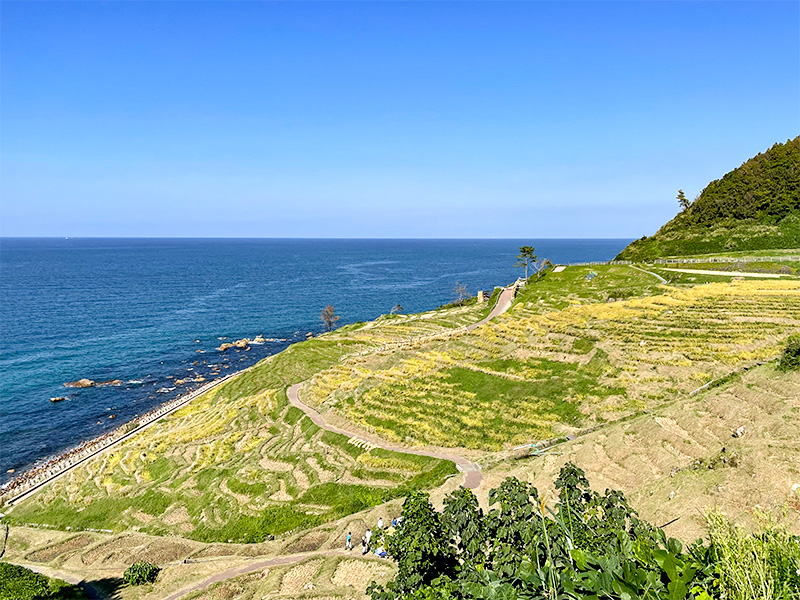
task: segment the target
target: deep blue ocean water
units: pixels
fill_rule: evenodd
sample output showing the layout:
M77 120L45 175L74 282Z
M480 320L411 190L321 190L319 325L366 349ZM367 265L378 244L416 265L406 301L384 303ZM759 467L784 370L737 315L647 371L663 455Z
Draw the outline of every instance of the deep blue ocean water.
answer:
M175 386L175 379L209 374L214 364L225 363L229 370L242 368L303 338L308 331L321 332L320 309L332 303L343 324L375 318L400 303L408 313L426 310L454 300L455 281L465 284L471 293L511 282L522 273L513 267L519 245L534 245L538 255L560 263L611 259L631 240L384 240L214 239L5 239L0 240L0 483L8 479L7 469L21 470L46 457L116 427L199 383ZM222 337L231 340L259 335L274 340L248 351L217 352ZM82 378L101 380L120 379L127 383L118 387L67 389L61 384ZM66 402L50 403L53 396L67 396Z

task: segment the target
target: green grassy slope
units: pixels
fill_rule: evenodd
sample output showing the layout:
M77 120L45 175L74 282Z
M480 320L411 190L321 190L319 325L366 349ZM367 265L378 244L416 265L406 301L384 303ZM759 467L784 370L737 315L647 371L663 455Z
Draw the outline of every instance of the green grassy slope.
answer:
M752 158L720 179L711 182L691 205L666 224L653 236L634 241L617 256L621 260L646 260L655 258L719 252L800 247L800 135L784 144L776 144L768 150Z

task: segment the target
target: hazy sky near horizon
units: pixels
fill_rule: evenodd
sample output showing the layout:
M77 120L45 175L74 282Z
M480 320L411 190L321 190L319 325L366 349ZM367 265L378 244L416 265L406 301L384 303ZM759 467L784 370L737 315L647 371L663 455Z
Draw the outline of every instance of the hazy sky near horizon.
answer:
M3 2L0 8L0 234L7 236L342 237L637 237L651 233L677 212L676 191L681 187L689 197L751 156L800 133L800 2L598 2L340 3L184 2Z

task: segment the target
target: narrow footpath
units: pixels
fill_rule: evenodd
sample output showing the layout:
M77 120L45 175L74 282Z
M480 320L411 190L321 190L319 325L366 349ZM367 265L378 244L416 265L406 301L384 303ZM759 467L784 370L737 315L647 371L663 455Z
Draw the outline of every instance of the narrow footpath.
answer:
M297 383L287 388L287 397L291 405L303 411L315 425L325 430L366 441L373 446L386 450L436 458L454 462L459 470L464 473L464 487L474 489L478 487L483 479L479 465L462 456L443 452L439 452L424 448L414 448L395 443L389 442L377 436L345 429L329 424L317 410L306 404L300 399L299 392L302 383ZM508 310L512 304L516 291L516 284L503 289L490 313L483 319L464 328L467 332L471 331Z
M463 486L474 490L481 484L483 477L479 465L462 456L423 448L411 448L386 441L376 436L347 430L327 423L320 413L300 400L299 389L302 383L291 385L287 390L287 396L290 403L301 410L320 428L350 437L356 437L382 449L452 461L464 475ZM188 587L177 591L166 597L165 600L176 600L220 582L242 575L273 567L293 564L314 556L350 556L343 550L330 549L261 559L256 558L246 564L219 572ZM88 582L71 572L25 563L26 568L81 586L93 600L107 600L108 596ZM121 442L151 425L152 421L85 457L56 474L40 482L15 498L12 502L18 502L46 484L61 476L79 464ZM484 319L465 327L467 332L471 331L506 311L511 307L517 288L516 284L503 290L491 311ZM159 418L180 408L199 395L241 373L229 374L223 379L208 384L185 398L176 406L171 406L161 414ZM373 559L369 554L367 559Z

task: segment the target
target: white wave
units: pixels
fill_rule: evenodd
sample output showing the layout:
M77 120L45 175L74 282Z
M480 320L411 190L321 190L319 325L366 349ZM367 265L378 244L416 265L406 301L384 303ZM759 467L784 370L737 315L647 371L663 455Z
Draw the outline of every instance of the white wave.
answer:
M173 387L163 387L159 389L158 388L157 393L167 393L175 390L177 388Z

